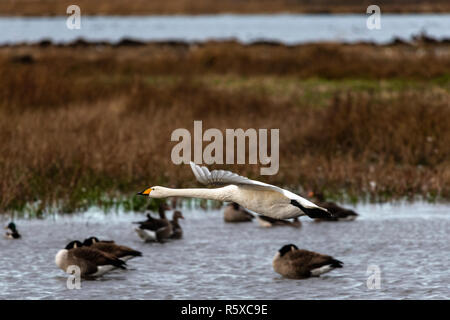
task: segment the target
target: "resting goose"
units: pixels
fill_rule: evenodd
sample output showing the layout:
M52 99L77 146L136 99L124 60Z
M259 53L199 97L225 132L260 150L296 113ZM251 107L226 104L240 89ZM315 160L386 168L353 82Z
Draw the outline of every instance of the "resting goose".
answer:
M83 245L85 247L90 247L115 256L119 258L124 261L127 261L135 257L142 256L142 252L129 248L130 247L115 244L113 241L101 241L96 237L91 237L84 240Z
M143 240L147 242L153 241L164 242L164 240L169 238L172 234L172 226L170 222L165 215L165 211L167 207L164 203L159 206L159 211L160 219L156 219L147 214L147 221L137 222L139 225L139 227L135 229L139 237Z
M180 219L184 219L184 217L180 211L175 211L172 219L170 222L172 227L172 233L170 237L172 239L181 239L183 234L182 228L181 227L178 221Z
M274 271L287 278L294 279L302 279L314 276L317 277L336 268L342 268L343 263L340 261L335 259L330 256L317 253L311 251L303 250L292 244L289 244L284 246L278 251L273 260L273 265Z
M72 241L63 249L58 252L55 257L55 262L57 266L65 272L69 272L68 267L74 265L80 267L81 276L85 277L88 276L93 277L100 276L116 268L126 269L124 261L112 255L90 247L84 247L80 241Z
M7 230L7 231L5 235L6 238L9 239L20 239L21 237L21 236L18 231L15 224L16 223L10 222L7 227L4 228Z
M234 202L227 205L224 211L224 221L233 223L238 222L251 222L254 217L253 215L242 208L236 203Z
M242 207L259 214L277 219L287 219L305 215L311 218L330 217L332 216L326 209L322 208L307 200L289 191L275 186L243 177L229 171L219 170L214 170L211 172L205 167L201 167L190 161L191 168L197 180L201 183L207 185L226 185L223 187L210 189L206 188L175 189L158 186L148 188L137 194L155 198L164 198L173 196L198 198L238 203Z
M310 197L314 197L317 201L320 206L327 209L334 217L323 217L314 219L318 222L323 221L352 221L357 218L358 214L352 210L341 207L333 202L326 202L322 193L315 193L311 191L308 195Z
M288 226L296 228L300 228L301 227L301 223L298 218L299 217L294 218L293 221L283 220L274 219L269 217L263 216L258 216L258 221L260 226L264 227L283 226Z

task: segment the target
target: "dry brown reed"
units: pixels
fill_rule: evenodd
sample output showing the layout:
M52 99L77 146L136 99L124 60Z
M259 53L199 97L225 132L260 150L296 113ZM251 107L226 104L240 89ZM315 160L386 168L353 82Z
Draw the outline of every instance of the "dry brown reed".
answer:
M196 184L188 166L175 166L170 160L170 152L175 143L170 142L170 133L177 128L186 128L193 131L193 120L203 120L203 128L280 128L280 170L277 176L260 177L256 166L232 166L228 168L245 175L291 188L300 192L311 189L321 190L330 195L372 196L386 198L420 195L431 198L437 197L450 198L450 153L449 56L442 53L431 61L414 54L416 49L406 46L391 46L389 56L385 47L331 45L349 54L353 60L341 52L341 59L326 61L329 45L323 45L323 57L319 46L307 45L304 49L267 46L243 46L233 43L214 43L194 48L183 46L151 45L134 48L92 47L67 48L27 46L0 49L0 211L22 208L25 203L40 200L42 208L61 200L66 211L78 208L90 200L97 201L104 195L133 194L146 186L160 184L181 187ZM305 87L312 76L316 80L312 94L305 94ZM437 48L426 47L421 50L432 57ZM314 106L310 99L324 98L321 106ZM380 86L380 77L392 84L386 88ZM339 87L349 79L353 79L349 87ZM409 62L406 69L398 57L404 58ZM16 59L31 54L31 59ZM376 69L373 64L381 61Z

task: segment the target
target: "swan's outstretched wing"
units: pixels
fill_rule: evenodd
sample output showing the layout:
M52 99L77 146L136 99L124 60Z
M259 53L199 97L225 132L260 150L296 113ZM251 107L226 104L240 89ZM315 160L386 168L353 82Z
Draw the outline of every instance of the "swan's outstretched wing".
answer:
M191 169L199 182L206 185L229 184L240 184L245 183L252 180L236 174L229 171L221 170L213 170L211 173L208 168L204 166L199 166L192 162L190 162Z
M282 190L282 189L272 185L264 183L244 177L232 172L224 170L214 170L210 172L208 168L204 166L200 166L190 161L191 168L197 180L201 183L205 185L227 185L231 184L240 185L251 185L263 187L278 191Z
M201 183L207 185L227 185L231 184L240 185L250 185L256 187L265 188L276 191L282 194L288 198L296 201L300 206L298 207L311 208L318 208L326 212L328 212L326 209L319 207L306 199L299 196L289 191L273 185L268 184L241 176L232 172L223 170L214 170L210 172L207 167L197 165L191 161L190 163L191 168L197 180Z

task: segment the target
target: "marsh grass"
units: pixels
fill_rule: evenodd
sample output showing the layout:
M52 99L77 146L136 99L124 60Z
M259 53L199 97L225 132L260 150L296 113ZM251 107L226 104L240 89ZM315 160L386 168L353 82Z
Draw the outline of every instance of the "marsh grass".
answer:
M128 210L141 210L158 204L133 195L152 184L182 187L197 185L188 165L176 166L170 161L170 152L175 143L170 141L171 132L178 127L193 131L193 120L203 120L203 128L280 128L280 169L278 175L260 177L258 166L235 165L226 167L247 176L287 187L302 194L311 189L323 191L329 198L384 200L421 196L427 200L450 199L450 81L450 50L448 45L416 47L409 46L333 45L309 45L293 47L255 45L247 46L226 42L197 46L153 44L131 48L106 46L57 47L24 46L0 48L0 212L16 210L75 212L96 205L106 210L120 206ZM33 59L18 59L29 54Z

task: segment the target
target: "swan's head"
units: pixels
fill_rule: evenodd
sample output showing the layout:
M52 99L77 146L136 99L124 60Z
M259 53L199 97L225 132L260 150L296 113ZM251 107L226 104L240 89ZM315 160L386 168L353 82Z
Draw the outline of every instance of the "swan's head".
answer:
M163 198L168 197L168 191L169 189L164 187L158 186L153 186L137 194L140 195L147 196L151 198Z

